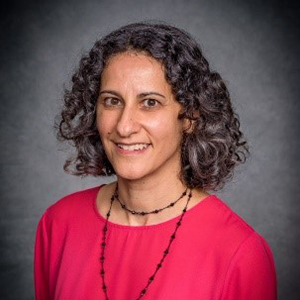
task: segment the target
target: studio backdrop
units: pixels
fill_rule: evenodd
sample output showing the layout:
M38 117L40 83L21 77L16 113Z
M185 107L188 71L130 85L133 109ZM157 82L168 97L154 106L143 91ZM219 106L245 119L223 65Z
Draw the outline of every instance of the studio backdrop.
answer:
M80 58L93 44L95 40L121 26L132 22L149 20L162 21L186 30L198 41L213 70L217 70L225 80L231 94L233 104L240 117L241 127L250 146L250 159L236 170L234 178L217 194L267 240L273 252L277 270L279 300L299 299L299 238L299 196L300 192L299 151L300 142L299 131L300 125L299 82L299 43L297 38L299 31L299 9L295 1L239 1L179 0L153 1L107 0L81 1L72 0L60 1L7 1L1 13L1 106L1 148L0 257L0 300L25 300L34 299L33 284L33 264L34 242L37 224L45 209L67 194L113 180L115 178L77 178L63 172L63 163L73 150L66 145L59 144L55 138L54 120L61 107L64 88L69 87L70 77Z

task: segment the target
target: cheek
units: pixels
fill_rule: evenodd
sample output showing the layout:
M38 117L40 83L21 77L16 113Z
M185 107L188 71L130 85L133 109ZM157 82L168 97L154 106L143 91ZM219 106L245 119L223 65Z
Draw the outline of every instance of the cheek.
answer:
M166 140L175 142L177 137L180 138L182 130L182 126L180 122L172 116L161 116L161 117L153 119L148 120L147 122L147 126L149 130L156 139L160 141L166 141Z
M103 114L99 114L98 116L97 114L97 127L100 137L103 138L103 137L108 135L112 132L113 124L113 118L106 116L108 115Z

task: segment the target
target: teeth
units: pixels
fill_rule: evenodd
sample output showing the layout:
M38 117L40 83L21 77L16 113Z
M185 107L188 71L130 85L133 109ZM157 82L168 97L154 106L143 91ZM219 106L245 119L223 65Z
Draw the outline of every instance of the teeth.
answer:
M120 148L128 151L141 150L146 148L150 145L148 144L141 144L129 145L117 144L119 148L120 146Z

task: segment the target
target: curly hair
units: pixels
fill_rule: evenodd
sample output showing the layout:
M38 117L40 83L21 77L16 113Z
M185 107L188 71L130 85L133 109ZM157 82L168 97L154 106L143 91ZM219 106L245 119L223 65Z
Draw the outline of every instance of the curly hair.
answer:
M248 146L240 129L239 116L234 112L231 102L229 93L220 75L216 72L211 71L209 65L196 41L185 31L164 23L139 22L124 26L112 32L95 43L90 52L82 57L78 68L72 77L72 84L71 89L65 90L63 108L55 123L58 141L69 141L76 148L76 155L66 160L64 170L70 174L84 177L88 175L97 176L108 176L116 174L106 155L96 127L96 106L101 84L101 75L110 58L114 55L130 51L144 53L161 62L164 67L166 80L170 85L177 101L183 106L178 118L190 120L192 130L183 132L181 147L181 180L188 188L199 188L203 190L217 190L223 187L225 182L232 177L234 167L245 161L249 153Z

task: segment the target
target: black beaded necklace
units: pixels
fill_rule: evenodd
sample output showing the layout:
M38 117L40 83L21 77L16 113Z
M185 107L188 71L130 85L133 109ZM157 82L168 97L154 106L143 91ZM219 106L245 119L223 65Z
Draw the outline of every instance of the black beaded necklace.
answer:
M148 212L143 212L145 211L139 212L135 211L127 208L126 205L121 202L119 198L118 191L118 186L117 184L115 194L115 198L120 204L122 209L123 209L129 212L134 215L143 215L152 214L156 214L168 208L172 207L181 199L187 194L187 188L182 194L176 201L172 202L168 205L160 209L158 209Z
M169 244L164 252L162 257L158 264L157 264L155 272L150 276L146 285L142 290L139 296L135 299L137 300L141 299L146 293L151 283L153 282L156 275L160 268L161 268L164 261L169 252L170 247L176 237L177 230L181 226L183 218L187 210L187 207L192 196L192 191L190 191L187 202L183 210L179 220L176 224L175 230L174 231L170 238ZM112 205L115 199L118 199L118 185L117 183L115 191L111 198L110 208L106 216L107 216L105 224L103 228L103 234L102 241L101 245L102 249L100 260L101 264L101 269L102 285L102 289L105 295L105 300L109 300L107 292L107 286L105 282L105 274L104 265L105 257L106 237L108 220L111 212ZM187 189L179 199L175 201L173 205L186 194ZM153 212L149 212L146 214L153 213L157 213L154 211ZM163 209L171 206L169 205Z

